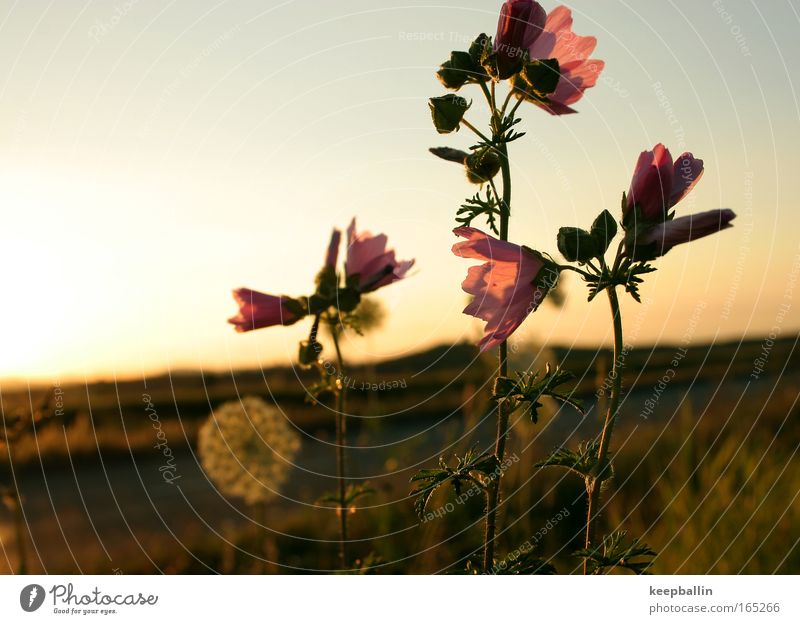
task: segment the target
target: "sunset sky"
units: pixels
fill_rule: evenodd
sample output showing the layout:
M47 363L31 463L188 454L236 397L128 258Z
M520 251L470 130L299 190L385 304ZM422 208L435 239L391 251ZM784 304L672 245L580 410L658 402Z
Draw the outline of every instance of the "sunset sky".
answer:
M5 0L0 5L0 285L0 377L35 380L107 378L187 368L215 369L291 362L309 323L237 335L225 321L236 311L230 290L243 285L271 293L308 294L334 224L343 229L354 214L363 228L387 233L400 258L417 258L413 276L380 291L390 315L382 331L346 345L351 360L397 356L446 341L477 338L481 324L461 314L466 298L459 286L470 263L451 254L455 210L474 190L458 167L427 154L429 145L470 146L473 138L467 130L440 138L431 125L426 99L446 92L434 77L438 64L482 31L494 34L500 1L464 0L460 2L345 0L335 2L154 0L82 1ZM553 117L527 104L520 109L528 135L510 146L515 180L511 240L554 254L559 225L587 226L604 207L617 214L639 152L663 141L676 156L686 149L705 161L705 177L678 209L679 215L726 206L739 214L734 229L669 252L642 291L649 304L623 303L631 342L679 341L698 318L693 341L763 335L775 326L780 304L792 298L799 253L800 148L798 8L789 1L639 2L575 0L575 32L598 37L597 57L607 61L601 82L577 104L578 115ZM519 329L522 339L566 345L609 342L607 305L601 299L589 307L579 280L570 278L566 308L544 306ZM463 91L476 101L467 118L483 127L486 118L478 90ZM783 335L795 334L799 324L792 313L777 329Z

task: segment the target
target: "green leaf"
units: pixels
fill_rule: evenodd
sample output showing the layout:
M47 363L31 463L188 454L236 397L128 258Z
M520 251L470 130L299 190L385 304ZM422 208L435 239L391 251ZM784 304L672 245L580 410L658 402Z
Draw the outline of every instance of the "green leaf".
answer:
M580 228L574 227L561 227L558 232L557 243L559 251L569 262L578 262L582 264L598 256L598 248L595 237L589 232Z
M350 507L359 499L374 493L374 489L370 487L367 482L362 484L353 484L348 486L344 495L344 500L340 500L339 492L326 492L315 501L319 505L327 507L337 508L341 507L346 508Z
M588 284L589 292L588 301L592 301L599 293L610 287L617 286L623 286L628 293L638 302L641 303L641 298L638 290L639 285L643 283L643 279L638 276L653 272L657 269L656 268L644 262L635 262L631 263L630 258L626 258L616 273L612 276L605 270L602 275L594 276L584 276L584 281Z
M604 255L616 235L618 230L616 221L609 211L605 210L594 221L591 228L591 234L595 241L599 255Z
M514 553L500 560L495 562L489 573L499 575L551 575L556 574L556 570L553 565L543 559L536 557L531 549L530 551Z
M620 568L627 569L637 574L646 574L653 562L650 558L656 556L656 552L635 538L627 546L624 542L627 531L617 531L607 536L604 536L601 544L594 548L577 550L573 555L587 560L587 570L592 574L600 574L612 568Z
M471 105L467 100L454 94L449 94L429 99L429 105L431 112L434 125L440 134L446 134L458 130L459 126L464 115Z
M604 472L602 480L608 480L611 475L610 470L602 471L597 470L598 461L599 441L595 440L580 444L576 452L565 448L560 448L554 451L549 457L534 466L539 468L548 467L562 467L584 479L592 479L599 472ZM605 462L607 467L611 466L609 457Z
M499 231L497 225L496 220L502 213L499 200L494 195L491 188L487 188L485 193L487 198L482 198L479 192L471 198L466 199L464 204L462 204L456 215L456 222L465 226L470 226L475 218L485 215L487 223L492 232L499 235Z
M345 493L344 507L348 507L361 498L375 493L375 488L370 487L368 483L361 484L353 484L348 487Z
M641 298L638 289L639 285L644 281L638 276L653 272L657 269L651 265L644 263L637 263L630 267L625 276L624 286L627 292L639 303L641 303Z
M558 367L552 369L547 363L545 372L541 377L539 372L530 372L516 373L517 380L506 377L498 377L495 383L492 399L497 401L504 400L511 402L512 409L516 409L521 405L527 404L526 408L533 422L538 422L538 409L543 406L539 401L540 397L548 396L571 406L583 414L583 406L581 401L572 397L571 392L564 394L555 389L574 378L573 374Z
M469 483L482 489L499 474L500 465L495 455L488 453L480 454L473 448L460 458L456 456L455 466L451 466L440 456L439 461L439 467L432 469L423 469L410 479L415 485L411 492L411 496L416 496L414 504L415 511L420 520L424 520L426 508L434 492L443 487L452 485L458 497L461 493L463 485Z

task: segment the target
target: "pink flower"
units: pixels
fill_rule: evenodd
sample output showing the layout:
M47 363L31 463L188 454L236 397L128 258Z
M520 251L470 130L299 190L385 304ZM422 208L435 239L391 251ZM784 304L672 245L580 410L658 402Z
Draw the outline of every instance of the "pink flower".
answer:
M233 295L239 307L239 313L227 321L234 325L237 332L244 332L276 325L292 325L306 315L300 302L285 296L277 296L266 294L246 288L240 288L233 291Z
M537 252L526 247L497 239L471 227L460 227L453 230L456 235L468 240L454 244L452 250L455 255L485 261L482 265L471 267L462 285L463 290L474 297L463 312L486 321L485 334L479 345L481 351L487 351L508 339L530 313L536 310L557 278L556 269Z
M570 9L564 6L559 6L548 13L542 34L529 46L530 58L539 60L555 58L559 61L560 77L554 93L550 95L548 103L538 103L551 114L558 115L577 112L568 105L576 102L582 97L585 90L595 85L604 67L604 61L588 58L596 46L596 38L592 36L581 37L572 32L573 19Z
M329 268L335 268L337 262L339 249L341 238L341 231L334 228L326 255L325 266Z
M652 221L662 221L667 218L668 211L687 195L703 175L703 160L695 159L690 152L683 153L674 164L669 150L661 142L650 151L645 151L641 153L637 162L624 208L625 217L638 205L645 220Z
M502 5L493 49L497 56L497 67L500 80L509 78L519 71L524 57L524 53L536 40L542 32L546 17L546 13L539 3L532 0L509 0Z
M654 249L649 250L649 257L656 257L664 255L677 245L701 238L728 228L732 227L731 221L736 217L735 213L729 209L717 209L665 221L645 231L636 241L637 247L655 245Z
M403 261L396 260L394 250L387 250L387 237L383 234L374 236L367 232L356 233L355 217L347 229L347 241L348 245L346 262L345 266L348 286L354 280L360 293L370 292L404 278L409 269L413 266L415 260Z

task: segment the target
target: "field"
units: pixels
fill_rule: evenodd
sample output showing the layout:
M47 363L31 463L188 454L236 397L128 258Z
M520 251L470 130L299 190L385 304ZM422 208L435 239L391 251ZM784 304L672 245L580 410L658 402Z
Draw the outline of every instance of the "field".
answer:
M304 400L313 377L290 367L208 374L188 372L153 378L25 390L2 388L3 416L26 414L41 400L52 417L15 444L12 464L6 451L0 459L0 484L17 483L22 497L27 568L34 573L231 573L328 571L336 568L336 514L315 502L334 486L333 420L328 410ZM626 385L613 461L618 475L605 492L602 520L607 530L622 525L658 552L653 571L660 573L800 573L800 463L798 459L800 368L795 338L777 341L764 357L760 339L738 343L633 349L625 357ZM482 498L437 494L428 506L435 517L421 523L415 514L408 481L416 471L475 446L482 451L491 445L494 425L489 400L494 361L465 344L441 347L403 359L356 368L348 374L348 474L355 482L368 481L374 492L359 501L350 518L353 556L366 571L380 573L429 573L462 570L480 543ZM530 546L566 573L577 569L571 552L581 547L586 500L581 481L554 469L533 467L554 448L576 445L597 431L599 396L611 358L607 350L555 350L540 351L535 362L517 362L516 366L554 364L593 375L575 380L573 395L583 400L588 414L548 402L537 425L517 414L512 428L499 529L501 553ZM222 495L207 478L197 458L197 432L211 411L222 403L250 394L277 405L301 434L302 446L280 498L255 506ZM5 573L18 568L13 515L0 506L0 568ZM165 448L169 450L171 480L165 479Z

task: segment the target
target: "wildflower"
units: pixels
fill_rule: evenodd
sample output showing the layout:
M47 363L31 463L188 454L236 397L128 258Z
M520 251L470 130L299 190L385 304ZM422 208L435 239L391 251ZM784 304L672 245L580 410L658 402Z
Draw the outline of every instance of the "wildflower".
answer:
M527 98L554 115L559 115L577 112L570 106L582 98L585 90L595 85L604 67L604 61L588 58L596 47L597 41L594 36L578 36L572 30L573 19L570 9L564 6L558 6L548 14L542 32L528 48L530 59L554 59L558 61L560 74L555 90L544 98ZM517 90L519 96L526 97L525 92Z
M536 310L550 289L554 286L558 276L558 271L554 264L532 249L497 239L471 227L459 227L454 230L454 234L468 240L454 244L452 248L454 255L486 261L481 265L471 267L462 285L463 290L475 297L462 312L486 321L485 334L479 345L482 352L497 346L508 338L521 324L530 313Z
M522 65L525 53L536 40L542 32L546 17L546 13L539 3L532 0L509 0L503 4L499 18L496 36L494 42L494 51L497 56L498 79L505 79L509 78L518 72Z
M387 250L387 237L383 233L375 236L368 232L356 233L356 223L354 217L347 230L347 242L348 246L345 266L348 286L352 282L360 293L370 292L404 278L409 269L413 266L415 260L401 261L396 260L394 250Z
M676 218L671 209L691 191L703 175L703 161L695 158L690 152L683 153L674 163L669 150L660 142L652 150L641 152L636 165L629 190L623 201L623 224L626 230L625 247L627 256L638 261L650 260L664 255L676 245L692 241L729 228L736 215L731 209L718 209Z
M735 213L729 209L717 209L665 221L645 231L637 240L637 245L641 248L650 248L649 257L656 257L664 255L677 245L701 238L728 228L732 227L731 221L736 217Z
M292 325L307 315L304 304L298 300L285 296L277 296L263 293L246 288L239 288L233 291L234 298L239 307L239 313L227 320L235 327L237 332L244 332L266 327L278 325Z
M661 142L650 151L642 151L637 162L623 209L623 214L626 218L638 206L643 219L651 221L662 221L667 217L668 211L688 194L703 175L703 161L695 158L691 153L685 152L674 163L669 150Z

